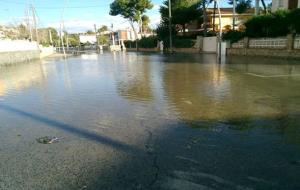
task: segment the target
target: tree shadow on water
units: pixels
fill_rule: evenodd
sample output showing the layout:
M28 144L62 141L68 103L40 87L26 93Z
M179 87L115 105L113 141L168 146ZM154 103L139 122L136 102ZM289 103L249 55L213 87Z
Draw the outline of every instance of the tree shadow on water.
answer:
M23 117L29 118L33 120L47 125L73 134L82 137L86 138L90 140L98 142L111 147L118 150L129 153L134 153L142 151L132 146L119 142L108 137L103 136L99 134L96 134L87 130L83 129L52 119L48 118L44 116L24 111L7 105L1 104L0 105L0 109L16 114Z
M1 104L0 109L28 118L47 125L102 144L131 155L128 159L119 160L118 165L104 167L97 162L92 166L96 168L86 168L78 178L78 185L75 189L88 189L92 190L107 189L165 189L176 190L195 189L199 190L206 189L300 189L299 176L300 152L299 145L295 139L299 139L299 115L276 117L267 117L258 119L240 118L230 118L225 121L186 121L170 122L169 126L165 126L166 130L162 133L149 130L149 138L145 143L143 148L137 148L117 141L68 124L53 120L40 115L26 112L13 107Z

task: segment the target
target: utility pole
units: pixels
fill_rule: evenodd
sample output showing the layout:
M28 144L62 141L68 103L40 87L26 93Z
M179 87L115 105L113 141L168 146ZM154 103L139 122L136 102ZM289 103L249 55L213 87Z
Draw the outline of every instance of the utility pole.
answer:
M34 26L35 30L36 40L39 45L39 38L37 26L36 11L33 5L31 5L33 17Z
M259 0L255 0L255 14L256 16L259 15Z
M233 24L232 29L235 30L236 22L236 0L233 0Z
M63 53L66 60L66 53L64 45L64 42L62 34L64 25L64 17L63 19L66 4L67 2L67 0L65 0L65 4L62 11L61 16L60 31L60 38L63 51Z
M27 27L29 30L29 37L31 42L33 40L32 37L33 39L32 34L31 22L30 19L31 19L30 16L30 7L27 7L25 12L26 16Z
M115 45L115 40L113 28L113 24L111 24L111 32L112 38L113 48Z
M50 43L53 47L53 43L51 30L48 30L49 34L49 37Z
M169 44L170 42L169 46L170 44L170 49L171 53L173 53L173 49L172 34L172 15L171 4L171 0L169 0Z

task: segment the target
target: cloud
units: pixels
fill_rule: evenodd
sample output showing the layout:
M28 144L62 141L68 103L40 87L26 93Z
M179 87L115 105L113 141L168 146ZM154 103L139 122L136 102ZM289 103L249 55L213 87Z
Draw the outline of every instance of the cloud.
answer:
M105 15L107 16L104 16L100 19L69 19L64 21L64 25L66 30L71 33L84 32L86 32L88 30L94 30L94 24L96 24L97 28L98 28L103 25L107 25L110 29L112 23L114 25L114 29L116 30L119 29L123 29L129 27L131 27L130 26L127 20L126 20L121 17L117 16L113 17L114 16ZM60 22L55 22L47 24L47 26L57 28L59 31L60 27Z

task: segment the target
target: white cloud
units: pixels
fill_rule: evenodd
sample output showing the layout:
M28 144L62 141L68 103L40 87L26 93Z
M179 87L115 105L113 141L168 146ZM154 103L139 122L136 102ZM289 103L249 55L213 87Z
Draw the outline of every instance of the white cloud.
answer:
M73 19L65 20L64 23L65 29L69 32L85 32L88 30L94 30L94 24L96 24L97 28L98 28L103 25L107 25L110 28L112 23L114 25L114 29L123 29L129 27L130 27L128 21L120 17L116 16L111 16L107 15L98 20L94 19ZM53 22L55 23L50 23L46 25L49 26L59 29L60 27L60 22Z

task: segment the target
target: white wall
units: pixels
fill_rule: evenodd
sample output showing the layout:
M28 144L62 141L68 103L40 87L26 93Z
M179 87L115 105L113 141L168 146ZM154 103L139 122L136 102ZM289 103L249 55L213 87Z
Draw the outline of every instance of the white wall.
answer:
M24 51L39 50L38 45L36 42L31 42L24 40L12 40L6 39L4 40L0 40L0 52L7 52Z
M203 40L203 52L207 52L216 53L217 47L217 37L204 37Z
M53 46L45 47L44 47L40 45L40 50L41 50L40 54L40 58L48 57L49 56L54 54L55 52L55 48Z
M80 42L83 43L87 43L88 42L92 44L96 43L97 41L96 35L80 35L79 38L80 38Z

